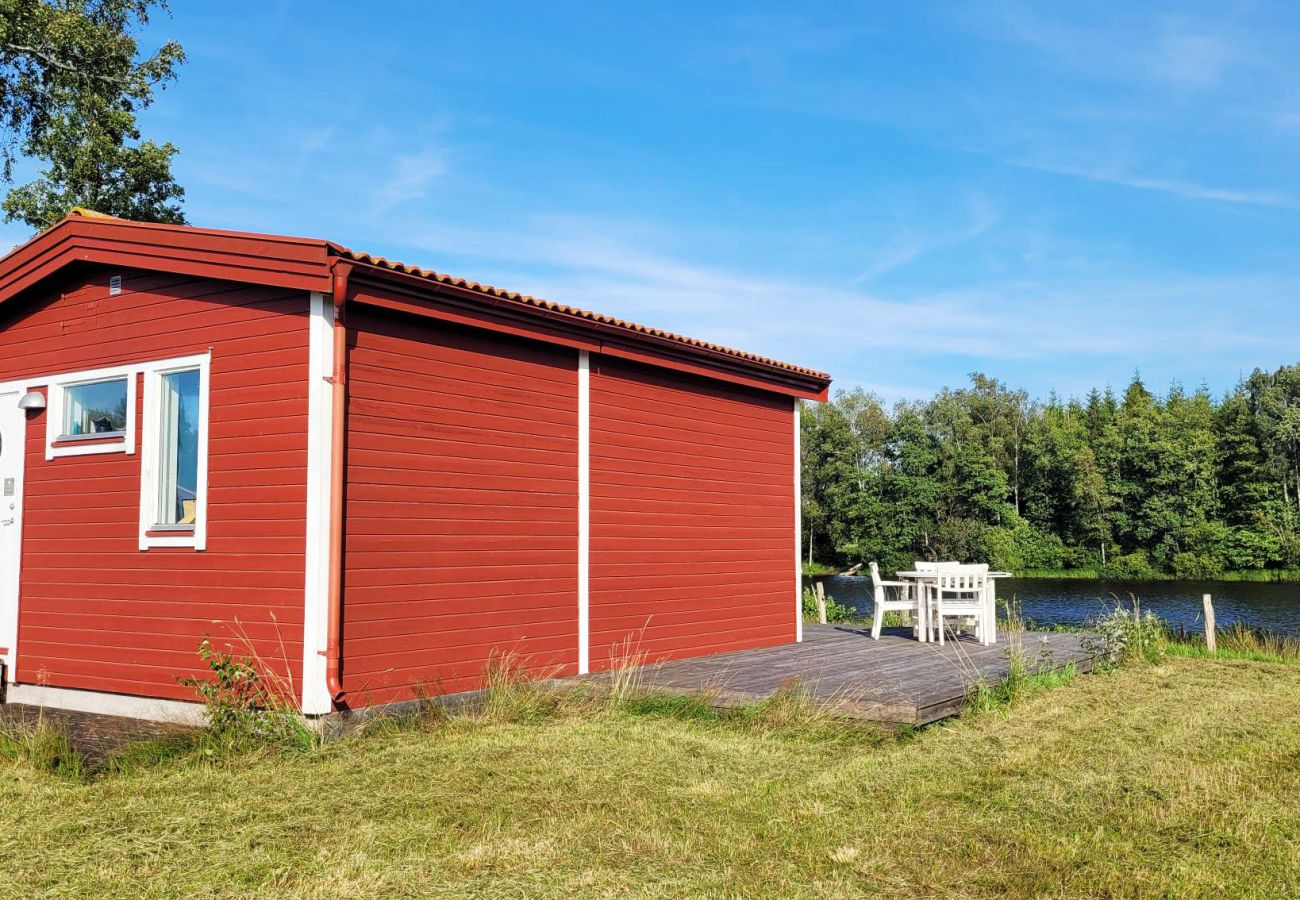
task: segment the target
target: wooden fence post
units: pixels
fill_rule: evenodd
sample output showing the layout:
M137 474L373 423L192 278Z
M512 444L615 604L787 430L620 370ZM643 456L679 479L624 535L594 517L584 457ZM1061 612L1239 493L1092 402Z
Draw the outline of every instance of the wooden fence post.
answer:
M1211 594L1203 594L1203 604L1205 624L1205 634L1207 651L1213 657L1217 652L1216 643L1216 631L1215 616Z
M827 624L827 615L824 585L821 579L814 580L814 593L816 598L818 613L818 620L820 624Z

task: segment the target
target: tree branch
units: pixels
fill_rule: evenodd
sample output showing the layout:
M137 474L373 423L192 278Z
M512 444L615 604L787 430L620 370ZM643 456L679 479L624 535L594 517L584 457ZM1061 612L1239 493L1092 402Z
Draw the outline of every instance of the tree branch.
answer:
M86 71L53 56L37 47L11 43L0 44L4 50L17 54L24 54L32 57L49 66L83 77L118 86L126 84L130 79L126 77L100 74Z

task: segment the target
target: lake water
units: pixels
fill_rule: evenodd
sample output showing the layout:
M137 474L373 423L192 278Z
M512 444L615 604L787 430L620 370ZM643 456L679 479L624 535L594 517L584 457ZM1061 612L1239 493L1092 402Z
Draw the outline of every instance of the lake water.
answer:
M1084 580L998 579L998 598L1018 600L1022 617L1044 624L1083 625L1115 606L1117 596L1130 605L1130 592L1138 597L1144 607L1177 627L1181 625L1189 631L1203 631L1202 594L1212 594L1218 627L1222 628L1238 622L1275 632L1300 635L1300 583L1199 582L1183 581L1132 582ZM862 577L833 577L826 580L826 592L840 602L854 607L860 615L870 616L873 604L870 578Z

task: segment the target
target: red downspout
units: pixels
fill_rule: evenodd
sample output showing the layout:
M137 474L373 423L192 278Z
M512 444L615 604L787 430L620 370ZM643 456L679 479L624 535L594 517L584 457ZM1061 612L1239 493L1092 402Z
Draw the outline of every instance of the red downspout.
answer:
M332 426L330 455L331 467L328 604L328 624L326 654L326 685L335 706L341 708L344 695L341 679L341 639L344 512L346 382L347 335L344 316L348 281L352 264L335 262L333 266L333 288L332 295L333 319Z

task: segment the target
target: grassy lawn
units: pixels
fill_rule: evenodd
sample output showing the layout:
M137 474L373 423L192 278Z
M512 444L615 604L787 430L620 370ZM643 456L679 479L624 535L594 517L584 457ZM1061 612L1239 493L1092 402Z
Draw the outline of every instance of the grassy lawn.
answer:
M306 754L252 754L213 765L169 764L80 783L65 782L19 761L0 762L0 802L9 824L0 834L0 886L4 894L409 896L732 895L1245 895L1300 894L1300 665L1174 658L1156 665L1135 665L1035 694L1011 706L893 740L831 728L615 711L541 715L531 722L467 720L377 730Z

